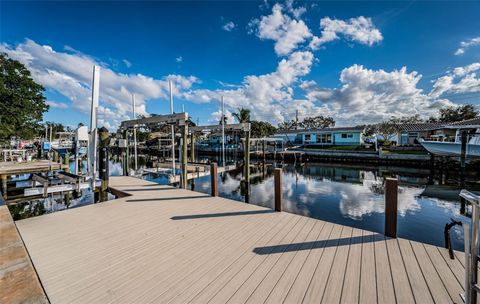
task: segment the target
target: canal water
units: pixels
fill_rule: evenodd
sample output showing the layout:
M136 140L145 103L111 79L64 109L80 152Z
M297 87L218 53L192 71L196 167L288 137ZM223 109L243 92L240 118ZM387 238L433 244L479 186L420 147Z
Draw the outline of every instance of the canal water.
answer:
M405 168L384 168L380 167L362 168L337 164L308 164L301 165L287 164L283 165L283 194L285 211L335 223L384 233L384 193L385 177L394 176L399 179L398 208L398 236L400 237L444 247L444 227L452 220L466 222L470 222L469 217L461 214L461 206L459 198L460 187L452 185L440 185L440 180L431 177L428 170ZM273 166L269 166L266 170L252 173L249 199L250 203L273 208L274 196ZM220 196L239 201L245 201L245 187L242 181L242 171L238 170L218 175ZM455 225L450 231L454 249L463 251L463 228ZM194 190L210 194L210 176L194 179ZM163 182L157 175L147 175L146 179L158 182ZM466 211L468 215L471 209L467 206Z
M283 164L283 191L285 211L335 223L384 233L384 192L385 178L392 176L399 178L398 209L398 236L439 246L444 246L444 226L452 220L469 222L470 207L462 208L458 195L460 190L457 182L449 182L440 176L433 176L429 169L408 168L396 167L392 168L374 166L364 167L342 164L306 163L301 165L293 164ZM24 218L86 205L93 203L92 191L84 191L80 198L71 198L66 204L64 195L10 206L12 214L16 220ZM251 175L249 202L273 209L274 193L274 165L270 164L265 170L258 169L253 171ZM244 183L242 170L239 169L218 175L220 196L243 202L245 201L246 188ZM189 188L205 193L210 194L210 175L190 181ZM457 250L463 250L463 228L455 225L451 230L452 246ZM168 184L168 176L161 174L147 174L142 178L162 184ZM109 163L110 175L123 175L122 165L114 159ZM140 158L139 167L145 167L146 161ZM469 186L471 190L479 190Z

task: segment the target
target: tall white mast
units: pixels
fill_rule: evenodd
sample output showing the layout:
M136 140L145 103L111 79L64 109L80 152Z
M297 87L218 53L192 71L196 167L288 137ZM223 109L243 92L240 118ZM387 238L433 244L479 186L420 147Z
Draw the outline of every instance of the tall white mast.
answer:
M225 121L224 102L224 98L222 95L221 101L222 121L221 119L222 125L222 166L224 166L224 168L226 164L225 163Z
M99 94L100 72L100 66L94 66L93 69L92 92L91 109L90 125L89 151L89 160L88 164L89 174L94 183L96 177L97 155L97 114L99 103Z
M172 161L172 173L175 177L176 174L175 165L175 148L174 146L175 142L174 125L171 125L171 141ZM173 85L171 80L169 81L170 99L170 106L171 114L173 114Z
M133 130L134 140L134 166L136 172L138 170L137 153L137 132L136 127L135 125ZM133 119L136 119L136 105L135 94L132 94L133 110Z

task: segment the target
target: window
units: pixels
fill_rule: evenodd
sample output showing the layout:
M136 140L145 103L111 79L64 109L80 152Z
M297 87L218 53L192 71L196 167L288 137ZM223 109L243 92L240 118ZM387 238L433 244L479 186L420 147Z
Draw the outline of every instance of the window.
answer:
M341 138L345 138L343 139L349 138L353 138L353 134L351 133L342 133L341 136Z
M317 134L317 143L322 143L327 144L332 143L332 135L330 134Z
M306 141L310 141L311 139L311 134L305 134L305 136L304 140Z

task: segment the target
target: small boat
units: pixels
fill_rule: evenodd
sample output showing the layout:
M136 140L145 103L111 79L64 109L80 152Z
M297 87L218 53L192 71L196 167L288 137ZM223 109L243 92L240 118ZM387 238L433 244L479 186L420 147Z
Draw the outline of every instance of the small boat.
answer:
M461 136L456 135L455 138L455 142L441 141L428 140L420 139L420 144L427 150L431 153L436 155L449 156L460 156L461 152ZM477 129L475 134L471 135L469 139L467 139L466 152L466 157L473 157L477 158L480 157L480 129Z

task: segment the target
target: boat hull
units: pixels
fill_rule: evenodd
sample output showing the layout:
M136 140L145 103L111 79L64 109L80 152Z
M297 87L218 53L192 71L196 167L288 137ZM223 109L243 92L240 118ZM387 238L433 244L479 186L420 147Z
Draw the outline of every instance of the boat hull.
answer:
M461 143L445 142L435 142L421 141L420 143L425 149L431 153L436 155L451 156L460 156L461 152ZM468 157L473 157L477 158L480 157L480 145L471 144L467 144L466 155Z

